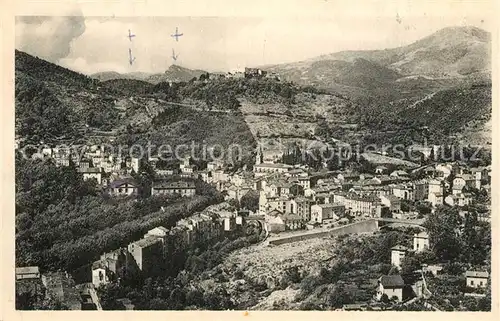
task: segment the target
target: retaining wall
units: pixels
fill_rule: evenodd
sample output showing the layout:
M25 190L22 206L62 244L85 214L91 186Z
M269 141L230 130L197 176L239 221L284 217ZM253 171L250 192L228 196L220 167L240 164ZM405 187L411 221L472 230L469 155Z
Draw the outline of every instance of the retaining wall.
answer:
M279 239L269 240L269 244L275 245L279 245L294 242L315 238L329 236L335 236L345 234L372 232L378 231L378 221L373 219L363 221L354 223L342 226L326 231L322 231L306 233L298 235L293 235L280 237Z

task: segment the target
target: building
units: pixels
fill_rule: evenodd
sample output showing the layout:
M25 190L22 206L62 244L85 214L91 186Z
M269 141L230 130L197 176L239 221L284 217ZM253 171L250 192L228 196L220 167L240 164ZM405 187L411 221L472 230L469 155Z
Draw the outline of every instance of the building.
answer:
M391 248L391 264L399 268L400 270L402 261L406 255L408 248L405 248L407 247L400 245L398 245Z
M97 261L92 264L91 273L92 271L92 284L97 288L101 286L101 285L105 285L109 283L111 280L109 275L108 274L108 270L105 264L106 263L101 261Z
M376 296L379 301L385 293L389 299L396 297L400 303L403 299L403 289L405 285L404 281L400 275L385 275L380 277L378 281L378 286Z
M415 195L413 186L410 184L399 184L397 185L393 185L392 188L392 194L401 199L406 200L413 200L415 199Z
M468 174L464 174L454 178L453 183L453 187L462 187L462 188L466 186L476 188L477 184L476 183L476 179L475 175ZM479 181L479 187L480 185L480 179Z
M159 266L159 261L163 255L163 244L161 239L155 236L149 236L139 240L128 245L128 251L134 259L136 263L138 268L146 275L155 275Z
M270 215L266 216L266 224L270 233L277 233L282 232L286 230L286 226L285 222L283 218L283 213L277 210L276 210Z
M295 230L304 229L305 225L305 221L299 216L296 214L286 214L282 216L283 221L285 225L285 230Z
M83 177L84 180L95 179L99 185L102 184L102 169L99 167L84 167L79 169L79 172L82 173Z
M92 284L96 287L109 283L118 279L121 269L126 266L126 250L121 248L114 251L107 253L102 254L99 260L94 262L91 267L92 279Z
M433 194L439 193L443 194L443 186L440 180L433 179L428 182L428 201L431 193L435 193Z
M290 168L292 168L290 165L277 163L279 164L267 163L263 163L255 165L254 165L253 169L255 176L255 177L259 177L264 176L275 173L284 173L288 172Z
M420 252L429 249L429 236L427 232L423 231L419 233L415 233L413 237L413 250L417 252Z
M316 204L311 206L311 221L317 223L322 223L326 220L337 220L345 215L345 205L338 203L330 203L328 204Z
M174 182L162 181L156 181L152 183L151 191L151 195L155 196L156 195L169 195L178 194L182 196L190 197L196 195L196 187L194 182L178 181Z
M139 173L140 161L140 159L135 157L132 157L131 160L131 168L135 173Z
M397 171L393 171L390 175L391 177L402 178L406 178L408 177L408 173L402 170L395 170Z
M153 236L159 238L164 243L165 243L170 231L166 228L162 226L158 226L148 231L144 236L144 238L146 238L150 236Z
M136 196L138 193L139 186L135 180L131 178L122 178L124 179L119 179L115 180L109 184L108 189L108 193L112 196L119 197Z
M384 206L388 207L391 212L400 212L401 210L401 202L399 198L394 195L381 195L380 198L381 202Z
M251 68L245 67L244 76L246 78L262 78L266 76L267 72L258 68Z
M40 273L38 266L30 266L26 267L17 267L15 270L16 276L16 280L33 279L40 279L41 276Z
M476 288L486 288L488 282L489 274L488 272L484 271L466 271L465 275L466 279L466 285L467 287Z
M432 204L432 206L436 207L442 205L443 205L444 198L443 200L443 194L441 193L429 193L429 197L428 201Z
M473 200L472 195L469 193L457 193L459 194L448 195L444 200L445 203L451 206L457 206L461 207L466 206L471 204Z
M414 197L414 201L427 200L429 192L429 186L427 181L425 180L419 180L413 182Z
M295 213L301 217L306 222L311 220L311 206L312 200L309 199L304 197L296 197L294 200L297 207L297 211Z
M346 210L350 211L353 215L360 215L372 217L380 217L382 210L382 205L378 197L372 196L361 196L353 194L345 196L343 203L344 203Z

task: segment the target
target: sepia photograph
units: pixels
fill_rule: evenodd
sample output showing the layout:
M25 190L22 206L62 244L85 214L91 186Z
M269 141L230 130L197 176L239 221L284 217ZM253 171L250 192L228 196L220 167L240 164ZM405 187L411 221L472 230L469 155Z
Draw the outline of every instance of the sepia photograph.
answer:
M453 311L457 312L492 311L492 240L493 64L492 53L497 23L488 11L447 10L439 12L425 9L421 1L385 10L368 4L364 10L342 1L311 1L318 15L178 15L87 14L83 5L73 4L64 14L16 15L14 20L14 62L15 158L15 213L4 213L15 217L15 269L9 277L15 285L15 310L80 310L303 311Z

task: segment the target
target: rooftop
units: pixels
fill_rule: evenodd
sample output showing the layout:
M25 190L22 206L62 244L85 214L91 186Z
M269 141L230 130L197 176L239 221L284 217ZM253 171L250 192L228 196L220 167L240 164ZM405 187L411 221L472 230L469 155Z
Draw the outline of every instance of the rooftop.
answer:
M399 275L385 275L381 277L380 277L379 281L380 281L384 288L401 288L405 285L403 280L401 276Z
M136 186L138 185L136 181L132 178L120 178L122 179L117 179L115 180L109 184L109 188L119 188L119 187L124 185L127 184L131 185Z
M393 247L392 246L391 250L400 251L405 251L405 253L408 249L408 248L402 245L397 245Z
M151 236L144 238L132 243L133 244L138 247L140 247L142 248L150 246L156 243L161 241L160 239L154 236Z
M489 273L485 271L466 271L465 276L468 277L488 278L489 277Z
M344 207L345 205L341 203L328 203L326 204L315 204L318 206L322 208L329 208L340 207Z
M254 165L254 167L275 168L284 168L288 169L293 167L290 165L278 163L262 163L260 164Z
M429 236L427 232L426 231L422 231L419 233L414 234L414 237L419 238L428 238Z
M20 267L16 268L16 274L31 274L40 273L39 270L38 266L29 266L25 267Z

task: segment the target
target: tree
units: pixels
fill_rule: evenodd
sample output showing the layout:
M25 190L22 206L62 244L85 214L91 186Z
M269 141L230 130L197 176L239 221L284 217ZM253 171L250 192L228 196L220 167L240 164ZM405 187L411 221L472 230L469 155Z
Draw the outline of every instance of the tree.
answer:
M423 225L427 230L429 234L429 240L431 248L439 260L446 261L452 261L457 260L461 252L462 243L459 234L462 220L456 208L439 207L435 212L430 214Z
M243 195L240 201L241 208L245 208L253 212L257 212L259 208L259 195L257 191L252 190Z

